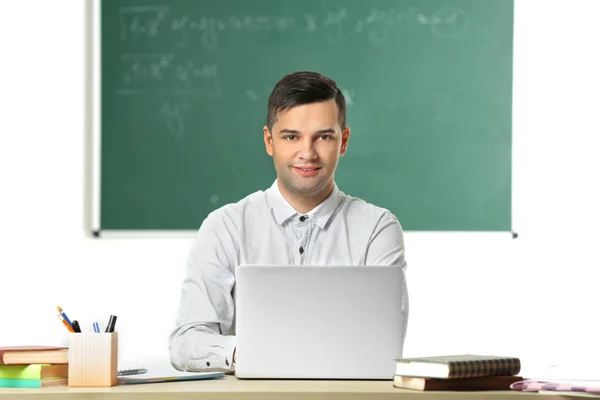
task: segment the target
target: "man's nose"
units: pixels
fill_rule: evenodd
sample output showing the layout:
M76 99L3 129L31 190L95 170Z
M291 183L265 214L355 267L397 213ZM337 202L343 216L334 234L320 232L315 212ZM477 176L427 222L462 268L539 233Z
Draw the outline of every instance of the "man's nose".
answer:
M314 142L308 138L304 140L303 140L301 144L300 154L299 154L301 159L307 159L311 160L317 158L317 154L315 150Z

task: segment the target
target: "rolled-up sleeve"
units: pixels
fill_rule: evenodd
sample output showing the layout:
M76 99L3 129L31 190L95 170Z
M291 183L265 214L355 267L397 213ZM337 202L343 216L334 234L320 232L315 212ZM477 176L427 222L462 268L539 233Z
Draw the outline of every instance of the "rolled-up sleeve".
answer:
M380 219L370 239L366 257L366 265L381 265L398 266L402 267L403 272L402 277L403 280L402 285L403 290L402 303L402 317L404 324L402 341L404 342L407 330L409 313L409 300L408 289L406 279L406 270L407 264L405 258L405 254L404 237L402 228L396 217L388 211Z
M230 371L234 370L233 355L235 347L235 336L231 334L234 321L234 303L232 292L235 280L236 250L233 235L222 212L217 211L210 214L203 222L194 241L187 261L186 276L182 286L180 302L175 328L169 338L170 363L176 368L183 371L208 371L219 370Z

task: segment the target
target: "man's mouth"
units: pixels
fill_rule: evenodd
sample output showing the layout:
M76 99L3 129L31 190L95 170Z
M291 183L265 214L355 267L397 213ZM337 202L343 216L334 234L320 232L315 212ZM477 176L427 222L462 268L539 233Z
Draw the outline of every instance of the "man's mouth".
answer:
M317 174L319 169L321 169L321 167L294 167L295 169L300 175L305 176L312 176Z
M319 167L308 168L294 167L303 171L313 171L321 168Z

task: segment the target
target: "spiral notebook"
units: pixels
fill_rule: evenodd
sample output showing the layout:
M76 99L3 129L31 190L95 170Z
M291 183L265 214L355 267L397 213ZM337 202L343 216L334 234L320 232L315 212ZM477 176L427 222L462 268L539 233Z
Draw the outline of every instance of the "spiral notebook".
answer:
M118 376L119 384L132 384L155 383L161 382L184 381L197 380L218 379L224 377L224 372L185 372L179 371L171 366L159 365L157 366L148 366L144 368L147 369L147 373L123 376Z

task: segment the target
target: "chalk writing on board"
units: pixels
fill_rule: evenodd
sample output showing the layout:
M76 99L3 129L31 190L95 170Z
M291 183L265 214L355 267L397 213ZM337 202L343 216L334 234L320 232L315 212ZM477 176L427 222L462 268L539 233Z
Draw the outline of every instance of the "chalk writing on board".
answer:
M334 45L344 40L353 40L352 35L362 35L374 45L381 45L410 30L428 32L437 37L458 37L465 34L470 27L469 17L460 7L443 7L431 13L419 12L418 7L402 8L373 8L363 15L353 15L345 6L322 13L307 12L297 15L233 14L223 17L207 15L192 16L175 14L170 6L157 6L121 7L119 13L121 41L131 42L128 46L135 50L120 55L121 69L121 79L117 93L124 96L150 94L167 96L172 99L161 103L159 111L170 134L176 136L184 136L186 129L186 114L190 112L194 99L201 97L223 98L224 94L218 64L212 61L217 50L237 34L258 34L271 32L315 37ZM161 53L134 52L147 46L147 42L169 36L172 46ZM238 94L252 102L265 101L272 88L262 90L254 88L241 89ZM184 54L193 47L195 52L198 47L207 50L201 63ZM355 89L341 88L349 108L355 104Z
M355 27L355 32L360 33L365 32L372 43L377 44L382 44L392 37L392 35L397 34L399 29L417 29L420 27L429 27L431 31L437 36L458 36L467 32L470 22L465 12L461 9L457 7L447 7L436 10L432 15L421 14L413 8L406 10L391 9L387 10L377 9L373 9L369 15L362 19L359 19Z
M176 103L178 102L164 101L161 107L160 113L164 118L166 126L169 132L170 133L175 136L183 136L185 132L185 119L183 115L186 111L187 113L190 109L188 102L184 102Z
M118 90L118 94L122 95L135 94L142 94L149 91L160 91L163 82L169 82L172 92L184 96L191 96L201 92L213 97L220 97L222 93L221 81L217 65L213 63L200 64L190 60L178 60L173 53L127 53L121 55L121 69L122 73L121 86Z
M144 6L142 7L122 7L119 11L121 30L120 28L121 39L125 40L131 36L153 36L155 37L159 35L159 28L164 22L170 10L169 6Z
M374 8L366 15L351 15L347 8L343 7L320 14L307 12L302 15L230 15L226 17L218 17L207 15L195 17L188 15L174 15L169 6L148 6L146 7L123 7L119 9L121 25L120 38L124 41L139 38L156 38L166 35L176 35L176 45L180 48L199 44L207 50L218 51L223 34L236 33L257 33L274 31L278 33L297 33L309 35L322 35L323 39L333 44L351 35L366 35L373 44L380 45L407 30L415 30L428 29L433 35L441 37L458 36L465 34L470 26L470 21L464 10L458 7L443 7L430 14L420 12L413 7L406 9L394 8L384 9Z
M199 36L200 41L205 48L209 50L216 50L218 47L218 38L215 20L204 17L197 21L186 16L173 20L171 28L173 32L180 32L179 40L175 44L181 48L187 47L190 42L190 37L195 34ZM195 41L195 36L191 39Z
M470 23L469 19L462 9L455 7L445 7L435 12L431 18L432 30L436 35L443 36L455 36L463 34L469 29Z
M253 102L260 101L265 101L265 105L268 96L269 96L273 88L268 86L264 91L264 97L260 96L258 91L251 89L246 89L245 94L247 99ZM340 88L343 94L346 101L346 105L349 107L354 105L355 103L354 101L356 90L347 88Z
M340 41L344 36L344 26L343 22L348 19L348 13L346 8L342 8L336 12L329 12L323 22L323 28L326 30L325 33L326 40L332 43L336 43Z

